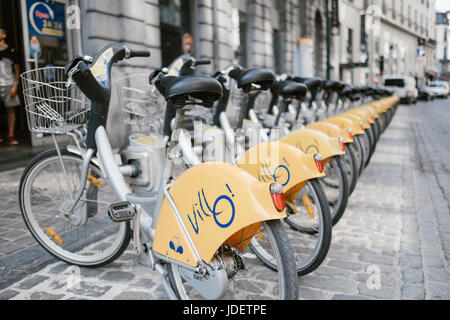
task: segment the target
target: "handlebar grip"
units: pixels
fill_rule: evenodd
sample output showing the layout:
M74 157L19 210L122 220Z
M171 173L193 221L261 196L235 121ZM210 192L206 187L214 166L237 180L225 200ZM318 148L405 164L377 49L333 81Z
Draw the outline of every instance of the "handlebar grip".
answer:
M151 52L147 50L138 51L132 50L130 53L130 58L139 57L149 57L151 56Z
M200 59L195 61L195 65L209 65L213 62L211 60L205 59Z

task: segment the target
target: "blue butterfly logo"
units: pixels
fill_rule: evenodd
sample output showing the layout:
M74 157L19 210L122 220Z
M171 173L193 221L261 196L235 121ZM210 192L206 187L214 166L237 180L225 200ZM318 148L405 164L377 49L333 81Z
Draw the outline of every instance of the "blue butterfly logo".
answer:
M178 238L174 238L173 240L169 242L169 247L175 252L179 254L183 254L184 250L182 246L181 247L180 242Z

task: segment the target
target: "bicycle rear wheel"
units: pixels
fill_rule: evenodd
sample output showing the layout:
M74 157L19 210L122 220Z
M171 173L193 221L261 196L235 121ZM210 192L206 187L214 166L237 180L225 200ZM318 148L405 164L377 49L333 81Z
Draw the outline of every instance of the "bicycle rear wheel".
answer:
M346 153L342 158L345 170L347 174L347 176L349 184L349 194L351 195L356 187L357 179L359 175L358 166L356 155L354 150L352 144L347 144L346 147Z
M293 203L289 203L286 209L288 216L284 221L291 227L285 228L290 242L293 248L296 261L297 271L298 275L305 275L314 271L321 265L327 254L331 243L332 233L332 224L330 211L325 194L318 180L314 179L307 182L306 186L299 193ZM264 261L269 267L274 268L275 266L270 264L270 261Z
M325 170L326 176L319 179L329 204L332 218L332 226L336 225L343 215L347 206L349 195L349 185L342 161L340 156L334 156L325 166Z
M354 139L353 143L351 145L355 155L357 162L358 173L358 177L361 176L362 173L364 168L365 158L364 153L364 149L358 136L355 136Z
M228 287L221 299L230 300L251 300L272 299L293 300L298 299L298 293L297 276L295 268L295 262L291 246L286 236L284 228L279 220L263 222L260 232L253 237L259 238L258 245L262 246L262 250L274 259L274 264L281 267L276 270L270 270L259 260L250 247L246 248L244 252L240 252L232 248L221 246L210 264L219 265L227 271ZM217 288L205 288L203 295L194 288L184 274L192 273L192 279L203 279L201 275L188 271L181 266L168 262L167 267L169 281L172 289L178 299L191 300L208 299L208 293L215 296L213 291Z
M19 188L19 204L25 224L33 236L44 249L57 258L67 263L85 267L98 267L111 262L120 256L130 243L131 233L128 223L114 223L108 216L108 206L115 199L115 195L101 171L94 163L90 164L87 184L79 203L73 211L71 217L67 210L80 183L82 158L63 149L60 158L56 150L51 150L41 153L30 162L23 173ZM85 217L78 220L77 217Z
M365 131L367 135L369 141L370 151L367 161L365 165L367 167L370 162L370 161L375 149L375 140L373 132L371 127L367 128L369 129L365 129Z
M356 136L363 150L364 160L363 164L363 168L365 168L370 158L371 151L371 147L369 137L367 133L366 131L364 134Z

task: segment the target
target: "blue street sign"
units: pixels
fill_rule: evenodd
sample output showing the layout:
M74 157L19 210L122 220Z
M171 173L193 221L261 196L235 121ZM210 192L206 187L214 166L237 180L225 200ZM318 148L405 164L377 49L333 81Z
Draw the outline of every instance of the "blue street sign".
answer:
M417 57L421 58L425 57L426 53L425 48L423 47L419 47L417 50Z

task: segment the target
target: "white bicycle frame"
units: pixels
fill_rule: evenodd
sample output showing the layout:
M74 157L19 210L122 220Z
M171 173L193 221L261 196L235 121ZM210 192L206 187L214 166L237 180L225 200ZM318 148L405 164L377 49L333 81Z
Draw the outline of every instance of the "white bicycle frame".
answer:
M119 201L126 201L132 203L136 209L136 215L132 223L136 254L141 255L149 254L143 259L144 264L159 272L162 276L163 284L171 299L177 299L167 279L167 272L162 262L166 262L176 264L194 272L198 272L203 275L205 271L213 272L212 268L202 260L192 239L183 222L181 215L168 191L171 185L169 181L172 175L174 165L173 161L177 158L176 155L171 155L171 150L169 149L166 159L160 185L158 191L153 194L144 197L133 193L128 186L124 177L133 173L129 166L120 166L116 163L115 159L108 136L104 127L100 126L95 133L95 138L97 149L97 158L94 158L95 152L93 149L82 150L78 144L77 148L71 147L68 148L69 152L76 153L83 157L81 182L80 187L72 201L71 208L75 208L83 193L86 184L89 165L91 161L99 165L101 170L112 187ZM146 246L148 251L144 253L145 240L150 241L154 240L156 226L158 219L160 209L165 198L168 200L190 244L199 263L198 267L192 267L164 256L152 251L150 246ZM178 136L178 144L183 152L182 153L191 163L196 164L200 163L190 143L181 132ZM165 137L166 141L168 141L168 137Z

